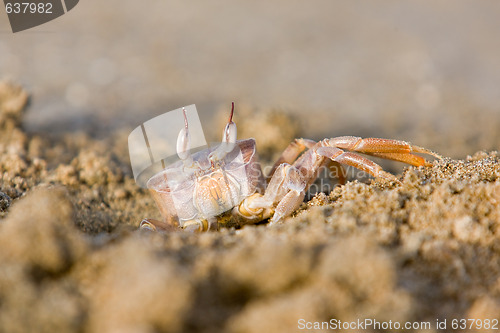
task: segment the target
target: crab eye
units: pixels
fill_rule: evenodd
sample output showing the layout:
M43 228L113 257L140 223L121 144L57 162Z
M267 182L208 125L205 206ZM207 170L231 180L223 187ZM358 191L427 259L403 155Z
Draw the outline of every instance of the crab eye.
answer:
M236 143L237 135L237 131L236 124L233 122L231 122L226 125L226 126L223 133L222 142L224 142L232 144Z
M189 134L187 118L185 109L183 109L184 119L185 124L184 128L182 128L178 135L176 149L178 155L181 160L186 160L190 155L189 151L190 147L190 136Z
M189 157L190 141L189 133L187 129L183 128L180 132L178 136L177 142L177 146L176 150L178 155L181 160L184 160Z

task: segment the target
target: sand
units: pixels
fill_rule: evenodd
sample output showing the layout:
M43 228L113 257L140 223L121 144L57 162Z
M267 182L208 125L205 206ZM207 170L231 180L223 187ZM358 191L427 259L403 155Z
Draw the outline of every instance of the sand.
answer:
M368 318L380 321L407 322L430 322L434 332L436 320L469 318L480 319L500 319L500 155L497 151L481 152L459 159L444 159L427 168L409 167L397 175L401 185L370 179L352 179L344 186L338 186L330 193L316 195L282 223L270 226L266 224L199 234L172 232L163 234L135 230L143 217L160 218L153 199L133 181L128 161L126 142L128 132L117 130L101 141L80 133L49 136L26 132L22 126L23 115L29 101L28 94L18 86L2 81L0 91L0 332L297 332L300 322L347 321ZM277 111L262 109L254 119L262 119L262 126L279 123L265 130L266 136L259 138L264 162L270 162L300 130L297 120ZM238 124L240 136L252 136L258 124L246 124L244 109ZM483 135L496 138L496 128ZM438 142L427 138L426 145Z

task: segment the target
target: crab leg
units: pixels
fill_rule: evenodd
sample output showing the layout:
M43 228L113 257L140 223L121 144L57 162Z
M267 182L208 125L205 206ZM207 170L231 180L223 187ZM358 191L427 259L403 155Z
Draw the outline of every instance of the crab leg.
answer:
M266 190L264 195L259 197L254 198L248 205L249 209L264 208L269 207L283 198L287 193L287 189L283 186L286 178L286 172L290 165L286 163L283 163L278 166L272 177Z
M162 221L160 221L155 219L151 219L147 218L149 219L143 219L140 224L139 228L142 230L159 231L175 231L178 229L173 226Z
M284 163L279 165L271 180L264 196L260 197L255 197L248 203L248 207L252 209L272 207L275 203L278 203L270 223L274 223L284 217L289 215L298 208L304 199L305 195L305 190L307 183L304 177L298 169L288 164Z
M410 143L403 141L390 139L372 138L365 138L350 136L344 136L323 140L326 146L349 150L387 159L403 162L415 166L429 166L430 164L423 158L412 153L421 153L430 155L438 158L442 158L440 155L425 148L412 145Z
M206 219L197 219L185 221L184 222L183 227L182 225L183 230L190 232L198 232L212 230L217 230L218 228L217 218L213 217Z
M408 153L366 153L369 155L382 158L401 162L415 166L428 166L426 167L432 166L432 163L431 163L427 161L422 157L414 154Z
M269 209L276 207L270 223L273 223L289 215L299 207L304 198L307 185L313 182L320 167L327 166L339 179L340 184L344 184L346 179L343 165L351 166L366 172L372 176L386 179L392 181L399 182L395 176L383 170L381 166L357 153L362 153L373 156L402 162L416 166L430 166L429 162L414 153L424 153L441 159L441 156L427 149L418 146L414 146L404 141L373 138L363 139L359 137L345 136L330 139L326 139L316 143L310 140L298 139L293 142L287 147L273 167L268 187L264 195L255 195L246 199L240 206L249 211L257 211L264 208Z
M331 160L327 165L327 166L332 174L336 176L337 179L338 177L338 184L343 185L346 183L347 178L347 174L345 168L338 162Z
M280 201L276 208L273 216L270 221L270 225L278 221L282 218L291 215L295 210L299 208L305 197L305 191L300 191L292 190L286 194L284 198Z
M292 142L289 145L282 153L278 159L274 164L269 175L268 174L267 178L268 183L276 170L281 164L285 163L289 164L293 164L300 154L306 150L312 148L316 143L315 141L301 138L302 139L296 139Z
M375 177L379 177L387 179L393 181L397 181L397 178L393 175L382 170L382 167L376 163L364 157L354 153L350 152L344 152L343 150L333 147L320 147L315 151L318 155L326 157L336 162L347 165L352 166L356 168L366 172Z

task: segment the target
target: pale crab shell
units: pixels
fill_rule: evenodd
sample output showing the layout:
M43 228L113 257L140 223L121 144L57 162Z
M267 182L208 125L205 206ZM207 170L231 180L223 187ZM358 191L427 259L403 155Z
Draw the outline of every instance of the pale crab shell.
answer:
M194 171L185 168L181 160L169 166L149 179L147 186L151 192L165 222L176 227L182 227L185 220L206 219L222 214L237 205L247 197L258 191L264 191L264 179L256 151L255 139L237 140L234 149L224 157L218 166L211 166L208 156L217 146L203 150L192 155L193 161L200 166ZM215 188L217 200L214 200L213 192Z

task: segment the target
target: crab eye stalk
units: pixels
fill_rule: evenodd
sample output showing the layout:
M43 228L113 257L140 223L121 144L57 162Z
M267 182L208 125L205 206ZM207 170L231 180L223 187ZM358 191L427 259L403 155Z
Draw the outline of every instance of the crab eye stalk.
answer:
M225 127L222 136L222 141L218 148L209 155L209 158L212 162L217 160L221 160L230 152L234 149L236 143L237 137L237 131L236 124L232 120L233 115L234 111L234 102L232 102L232 106L231 111L228 122Z
M237 136L237 129L236 125L232 120L233 115L234 111L234 102L232 102L232 107L229 119L227 123L223 132L222 141L224 143L226 143L225 147L225 151L228 152L232 151L236 142Z
M180 132L178 136L177 143L177 153L180 159L184 160L189 157L190 141L189 133L187 129L183 128Z
M190 137L189 132L186 111L183 107L184 123L184 128L182 128L178 135L176 149L178 157L183 160L185 165L192 163L191 155L189 151L190 149Z

